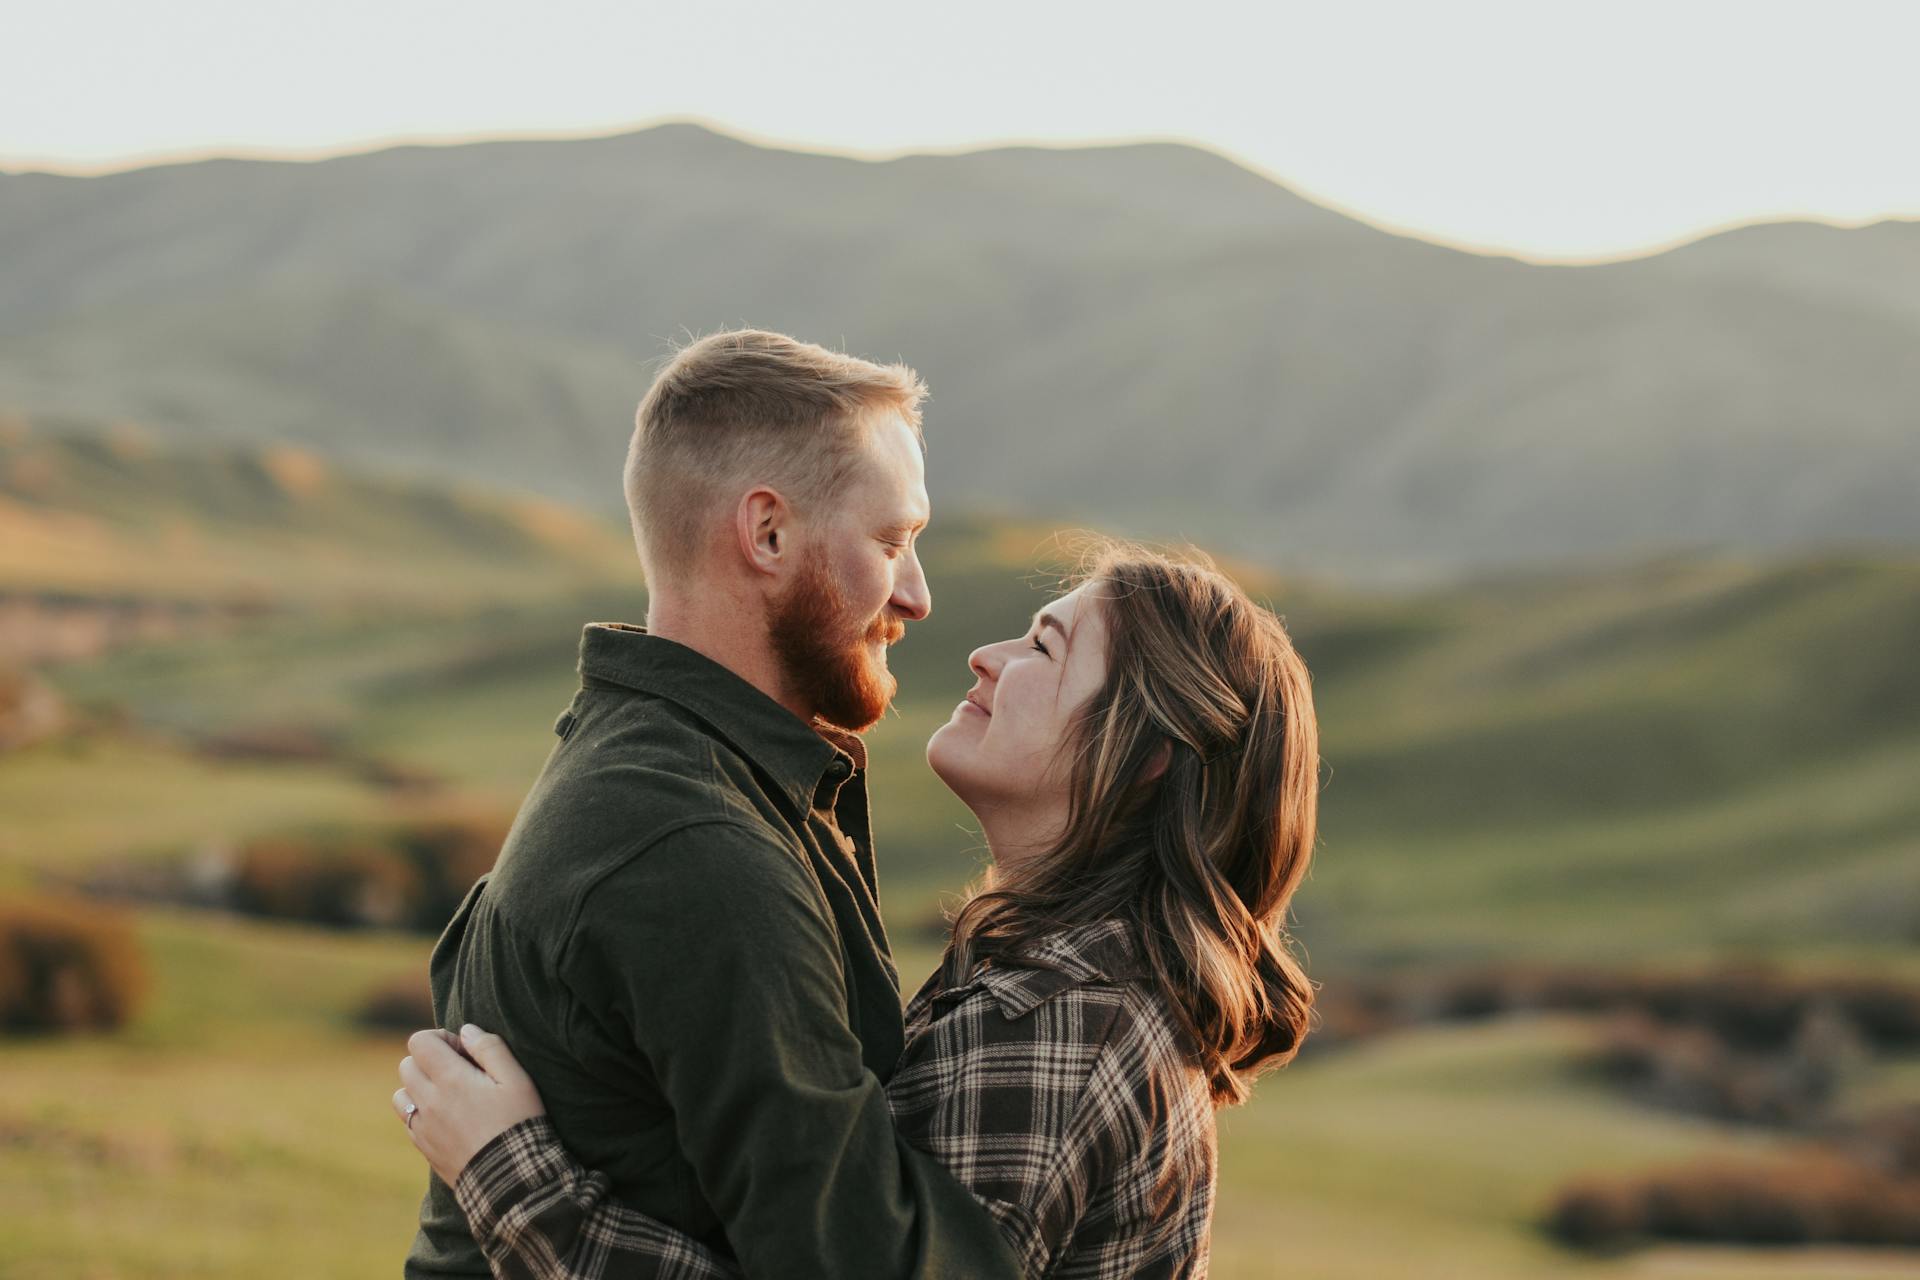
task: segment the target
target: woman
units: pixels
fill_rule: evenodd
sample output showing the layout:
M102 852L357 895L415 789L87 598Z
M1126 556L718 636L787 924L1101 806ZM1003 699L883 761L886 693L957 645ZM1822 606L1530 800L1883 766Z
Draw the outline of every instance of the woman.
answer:
M978 649L969 658L977 683L927 745L929 765L978 818L994 861L982 888L957 914L944 961L907 1008L908 1047L886 1089L902 1136L941 1160L988 1207L1032 1276L1204 1276L1215 1170L1215 1108L1244 1101L1254 1076L1293 1057L1306 1034L1314 995L1283 931L1287 907L1308 868L1316 832L1318 748L1308 675L1279 621L1208 564L1109 546L1076 588L1047 605L1025 636ZM436 1042L405 1062L395 1110L412 1112L411 1138L455 1190L497 1274L546 1278L633 1273L737 1276L730 1260L606 1198L608 1180L574 1163L542 1116L538 1095L498 1038L465 1028L461 1036L477 1067Z

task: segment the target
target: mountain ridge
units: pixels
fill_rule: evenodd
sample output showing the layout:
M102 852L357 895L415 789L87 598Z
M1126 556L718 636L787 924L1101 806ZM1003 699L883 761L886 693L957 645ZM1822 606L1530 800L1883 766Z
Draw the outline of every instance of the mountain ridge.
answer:
M1797 224L1748 228L1640 260L1575 269L1478 256L1387 233L1314 204L1218 154L1165 143L1085 149L1014 148L874 161L782 151L683 125L597 139L398 148L307 163L213 162L81 179L0 180L0 249L18 269L0 300L0 407L23 413L129 416L183 439L267 433L360 464L411 467L617 510L619 458L650 369L674 339L744 322L915 366L927 378L934 499L1205 542L1277 565L1377 576L1450 574L1553 559L1616 558L1666 546L1760 552L1872 542L1920 545L1920 513L1897 481L1920 473L1920 373L1907 356L1920 321L1920 229L1897 222L1854 233ZM362 325L362 342L312 342Z

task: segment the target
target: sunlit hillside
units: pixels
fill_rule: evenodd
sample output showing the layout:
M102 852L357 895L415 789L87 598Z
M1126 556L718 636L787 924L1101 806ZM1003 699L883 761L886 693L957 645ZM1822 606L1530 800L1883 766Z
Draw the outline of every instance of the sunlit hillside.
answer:
M543 595L582 584L611 581L631 566L632 550L623 525L544 501L369 475L292 445L180 447L135 424L0 420L0 591L266 607L389 603L402 598L417 609L440 600L470 603L524 592Z
M1907 783L1920 760L1919 685L1909 656L1920 646L1920 565L1898 560L1834 558L1774 564L1667 559L1569 577L1489 579L1466 588L1406 597L1244 574L1288 621L1315 674L1325 751L1324 844L1312 889L1301 898L1302 933L1332 958L1502 954L1545 947L1600 950L1844 942L1900 949L1920 935L1914 848L1920 805ZM53 496L7 510L104 536L98 561L120 593L140 574L241 582L255 565L283 566L267 583L303 605L50 668L46 675L69 702L151 729L205 732L323 727L366 749L512 805L545 755L544 729L568 698L581 623L644 614L644 597L623 532L532 507L318 472L322 491L300 499L273 477L285 455L128 458L104 443L65 442L10 454L16 474L35 458L57 458L87 498L56 517ZM899 712L875 734L891 783L877 805L893 874L919 884L953 881L964 816L918 763L919 744L971 683L965 655L976 644L1019 631L1072 558L1072 542L1043 527L1005 525L947 515L924 540L936 609L893 653L904 686ZM166 524L219 553L187 559L158 553L139 530ZM78 558L58 557L70 593L84 595ZM27 764L9 759L0 789ZM384 596L376 616L357 605Z
M48 890L122 903L153 984L135 1019L117 1031L0 1040L0 1273L12 1279L318 1277L391 1273L405 1249L424 1172L386 1107L403 1032L364 1022L370 996L421 973L431 936L386 927L331 928L206 905L205 880L265 841L306 839L353 859L408 823L495 822L512 811L549 750L583 622L645 614L624 530L525 502L368 477L298 452L172 452L138 436L34 435L0 446L0 520L42 541L31 555L0 539L0 659L52 693L61 715L0 755L0 901ZM1329 994L1360 976L1443 970L1461 961L1577 961L1663 970L1744 957L1796 974L1920 978L1920 727L1912 655L1920 645L1920 561L1832 556L1773 563L1676 557L1408 596L1240 571L1285 618L1315 674L1327 769L1318 867L1298 901L1298 937ZM1568 1250L1540 1230L1554 1189L1571 1177L1704 1156L1794 1158L1806 1134L1646 1106L1592 1073L1593 1026L1556 1012L1410 1027L1311 1055L1263 1081L1251 1106L1225 1116L1215 1271L1222 1278L1871 1276L1912 1261L1910 1252L1655 1246L1611 1259ZM939 903L979 867L979 839L921 761L922 743L968 686L968 649L1022 629L1072 556L1056 529L941 511L924 544L935 610L894 652L901 706L873 735L876 824L888 923L906 980L916 983L937 957ZM1920 1097L1920 1059L1863 1058L1844 1079L1836 1116ZM149 596L184 602L175 624L72 641L70 613Z

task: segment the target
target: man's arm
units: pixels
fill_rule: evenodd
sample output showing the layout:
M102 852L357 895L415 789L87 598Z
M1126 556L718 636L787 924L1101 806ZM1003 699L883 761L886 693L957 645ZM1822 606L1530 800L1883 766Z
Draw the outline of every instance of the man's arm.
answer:
M860 1043L849 1026L841 944L818 888L796 854L750 826L720 822L689 827L666 837L598 886L562 961L563 975L577 992L609 991L612 1009L650 1065L674 1115L680 1146L746 1275L757 1278L819 1276L839 1280L1018 1280L1020 1264L986 1210L938 1162L899 1139L880 1082L862 1064Z

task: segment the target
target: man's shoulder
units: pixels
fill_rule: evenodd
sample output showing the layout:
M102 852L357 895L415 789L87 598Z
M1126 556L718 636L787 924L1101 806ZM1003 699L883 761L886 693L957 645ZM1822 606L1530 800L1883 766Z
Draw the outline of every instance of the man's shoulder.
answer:
M576 777L596 787L669 805L675 813L690 806L696 810L759 794L763 789L750 759L738 746L685 706L670 699L628 690L584 689L569 714L575 715L551 764L564 777Z
M691 822L664 832L596 878L575 900L554 957L559 972L581 988L617 984L635 974L676 972L697 956L754 956L760 964L779 965L784 957L839 955L838 935L828 905L802 854L761 827L723 820Z
M694 873L698 862L766 876L783 871L775 856L793 863L801 853L800 839L776 797L763 788L749 760L689 711L670 700L622 691L583 690L561 722L563 739L524 802L497 861L488 895L494 907L526 929L559 942L597 915L619 916L637 896L673 888L677 875Z
M780 842L791 837L791 823L746 756L684 707L666 699L622 691L584 691L569 714L575 717L526 801L508 843L508 853L545 859L559 857L576 864L589 854L620 859L679 830L702 825L729 825L760 833L766 840Z
M731 816L691 817L654 832L627 857L611 863L582 903L581 918L605 917L616 929L637 905L656 910L659 903L678 903L690 912L704 908L744 910L770 897L816 899L818 886L807 867L804 851L792 836L767 824Z

